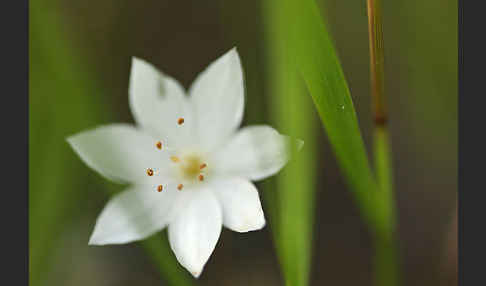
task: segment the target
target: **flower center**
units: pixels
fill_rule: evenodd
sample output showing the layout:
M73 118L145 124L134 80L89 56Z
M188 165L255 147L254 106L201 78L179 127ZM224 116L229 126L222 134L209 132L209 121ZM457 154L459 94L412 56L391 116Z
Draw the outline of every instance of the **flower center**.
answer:
M206 170L207 164L202 161L201 156L194 153L190 153L180 157L176 156L171 156L171 159L174 164L176 164L180 177L185 180L192 181L196 180L200 181L204 181L204 173Z
M180 192L184 188L184 184L192 184L204 181L208 170L208 165L200 154L196 152L180 152L176 151L170 158L173 164L172 173L173 178L176 178L177 188ZM164 143L160 141L155 142L155 147L161 151L164 147ZM156 175L159 173L150 168L146 170L147 175L150 176ZM159 185L155 187L158 192L162 192L164 189L164 185ZM184 118L180 117L177 121L178 126L184 124Z

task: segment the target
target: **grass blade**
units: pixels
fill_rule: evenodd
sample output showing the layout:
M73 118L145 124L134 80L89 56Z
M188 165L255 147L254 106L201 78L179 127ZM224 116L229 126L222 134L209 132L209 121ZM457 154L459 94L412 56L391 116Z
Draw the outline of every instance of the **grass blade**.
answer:
M266 190L271 194L265 194L266 200L272 209L270 220L286 285L308 285L311 266L311 254L313 238L314 206L317 161L315 157L317 150L315 133L317 124L317 117L313 109L311 99L305 95L306 91L296 72L295 66L289 59L288 51L285 43L286 38L281 27L285 27L285 19L280 9L273 9L279 5L278 1L268 1L265 9L269 39L267 55L269 62L271 76L269 85L271 104L269 105L272 124L277 127L280 132L301 139L305 142L302 149L275 179L275 190Z
M335 153L337 159L365 219L375 232L384 233L389 233L391 227L386 209L385 202L379 198L378 186L373 175L360 131L355 111L346 81L332 42L320 14L316 3L312 0L297 1L293 0L286 0L282 6L287 24L286 30L287 42L296 66L309 91Z

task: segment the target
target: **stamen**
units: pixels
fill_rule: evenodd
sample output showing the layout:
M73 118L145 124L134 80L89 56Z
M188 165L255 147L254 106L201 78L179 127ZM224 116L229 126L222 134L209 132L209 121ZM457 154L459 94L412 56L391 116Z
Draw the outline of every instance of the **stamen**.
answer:
M200 165L200 168L201 170L205 168L207 165L208 164L204 163Z
M204 179L204 177L201 173L198 177L199 181L203 181Z
M179 184L177 187L177 188L179 191L182 190L183 186L183 184Z
M181 160L176 156L171 156L170 159L175 163L179 162Z
M182 125L184 122L184 117L183 119L182 117L178 119L177 123L180 125Z
M161 150L162 148L162 142L160 141L159 140L156 144L157 149Z
M161 185L160 184L157 188L157 191L160 192L163 190L163 186Z
M154 172L153 169L149 168L149 170L148 168L146 172L148 176L153 176Z

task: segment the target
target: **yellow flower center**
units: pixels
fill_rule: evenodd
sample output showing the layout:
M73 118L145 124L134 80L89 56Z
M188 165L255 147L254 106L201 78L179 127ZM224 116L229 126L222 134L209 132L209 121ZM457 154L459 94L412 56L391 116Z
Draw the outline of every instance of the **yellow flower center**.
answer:
M179 160L179 157L172 156L172 158L178 158L172 161L178 164L179 170L182 177L187 180L193 180L197 179L201 175L202 169L205 169L206 165L197 154L190 154L183 156Z
M183 182L190 184L204 181L207 174L208 168L207 163L203 160L201 155L195 152L185 152L178 155L175 154L170 157L170 159L175 165L175 176L179 178L180 182L177 184L177 188L180 192L184 187ZM164 145L162 141L155 142L155 146L157 149L162 150ZM157 173L152 169L147 169L147 175L152 176ZM162 192L164 189L164 185L159 185L155 188L158 192ZM184 118L182 117L177 120L177 125L182 125L184 122Z

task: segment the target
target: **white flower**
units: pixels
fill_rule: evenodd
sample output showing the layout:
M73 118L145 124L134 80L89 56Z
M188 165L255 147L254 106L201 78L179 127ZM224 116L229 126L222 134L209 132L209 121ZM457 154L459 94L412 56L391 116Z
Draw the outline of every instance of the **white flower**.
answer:
M68 142L87 165L109 179L130 184L128 188L110 200L98 218L89 244L101 245L127 243L145 238L167 227L171 247L180 263L197 278L216 245L223 225L233 231L244 232L258 230L264 227L265 220L257 190L251 181L261 180L278 172L288 160L287 151L290 140L267 125L250 126L237 130L243 118L244 100L244 86L242 69L236 49L232 49L213 63L199 75L189 90L189 97L177 81L163 74L143 60L133 58L130 78L129 101L137 126L126 124L113 124L80 133L68 138Z

